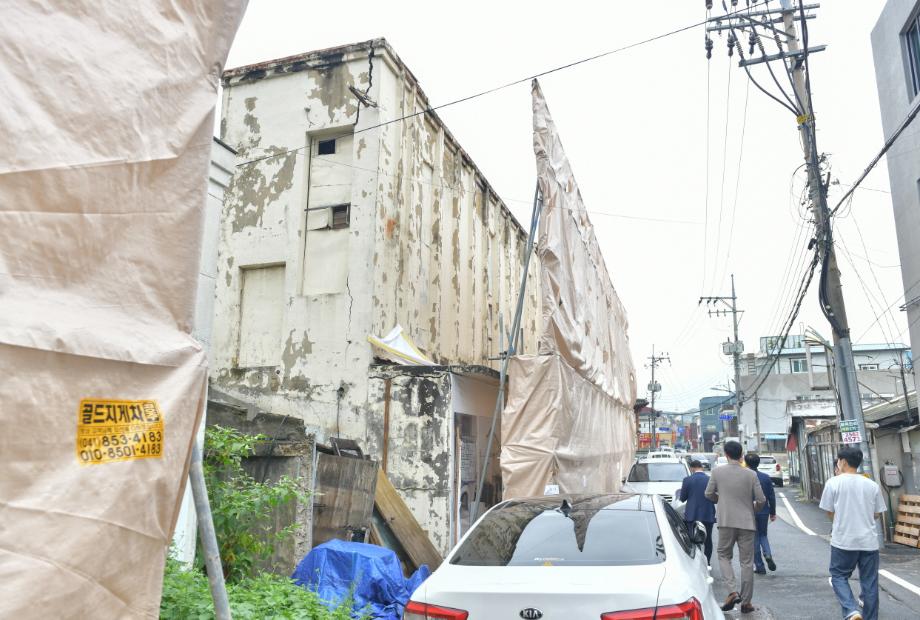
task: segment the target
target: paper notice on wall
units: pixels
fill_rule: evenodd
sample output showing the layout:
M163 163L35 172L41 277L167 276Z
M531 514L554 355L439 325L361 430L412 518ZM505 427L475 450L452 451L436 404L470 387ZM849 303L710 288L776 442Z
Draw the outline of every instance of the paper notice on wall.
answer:
M0 149L0 448L4 470L0 480L0 585L0 618L157 618L164 565L186 478L190 448L205 401L207 372L205 352L191 337L213 121L220 72L246 3L185 0L57 0L52 9L31 0L6 0L0 50L3 59L4 106L0 107L0 132L8 148Z

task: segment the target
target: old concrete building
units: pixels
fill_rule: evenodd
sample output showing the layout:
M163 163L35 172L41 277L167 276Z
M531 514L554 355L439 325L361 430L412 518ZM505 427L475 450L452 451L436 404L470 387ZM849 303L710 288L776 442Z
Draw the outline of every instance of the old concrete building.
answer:
M526 233L430 106L413 75L384 39L379 39L228 70L223 77L221 138L238 152L236 171L223 206L211 363L211 387L268 412L300 418L322 443L331 435L354 439L383 466L437 546L444 552L459 533L469 478L477 474L497 386L495 358L499 352L499 316L510 322L520 281ZM383 364L367 337L384 335L398 324L435 366L416 368ZM537 260L532 260L521 336L523 352L536 352L539 289ZM500 481L496 461L489 483L496 498Z

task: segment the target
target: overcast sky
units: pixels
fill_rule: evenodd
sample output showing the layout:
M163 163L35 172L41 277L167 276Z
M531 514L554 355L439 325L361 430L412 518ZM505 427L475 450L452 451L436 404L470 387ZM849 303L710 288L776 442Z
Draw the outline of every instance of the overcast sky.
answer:
M540 78L596 230L612 279L629 315L629 333L640 397L646 394L652 345L671 356L659 373L661 409L689 410L732 374L731 360L722 355L720 343L732 334L730 317L710 317L696 304L700 295L729 295L729 273L735 273L740 308L745 310L740 330L748 353L757 349L759 336L778 334L790 303L782 298L807 262L800 195L805 171L793 174L803 161L794 117L754 88L726 52L725 38L716 37L712 61L706 62L701 27ZM252 0L227 61L231 67L384 36L411 69L434 105L699 22L705 17L703 0L508 3L471 1L459 3L353 1L346 4L271 0ZM810 45L827 44L827 50L810 58L819 149L830 156L832 179L851 184L883 142L869 35L883 2L825 2L810 26ZM836 223L836 237L849 248L856 271L838 248L853 341L857 342L908 341L904 314L898 311L903 291L884 159L856 193L850 214ZM535 180L529 85L523 84L438 112L525 227ZM793 332L806 324L831 337L812 287ZM709 103L709 173L707 210L707 98ZM830 199L832 206L846 187L834 186ZM764 84L771 82L761 66L754 76ZM875 320L889 304L894 307L881 323Z

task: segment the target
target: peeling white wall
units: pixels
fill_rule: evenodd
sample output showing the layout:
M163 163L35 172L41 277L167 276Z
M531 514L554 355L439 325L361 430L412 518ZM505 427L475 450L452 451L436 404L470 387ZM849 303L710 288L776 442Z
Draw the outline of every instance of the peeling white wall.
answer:
M526 234L434 113L423 113L429 104L409 71L384 41L361 44L230 71L224 75L221 138L239 152L236 171L224 203L221 225L210 380L221 390L269 412L300 417L321 443L334 435L356 439L377 459L383 431L378 407L380 386L368 378L374 355L366 336L383 335L399 323L428 355L440 363L495 365L489 358L499 354L498 323L501 314L508 330L515 307ZM393 470L405 484L397 484L418 518L433 527L433 536L446 545L450 502L432 503L450 483L436 478L451 468L440 467L432 482L418 483L433 475L417 458ZM538 263L532 258L523 325L523 351L536 352ZM283 271L283 294L247 295L243 278L266 268ZM350 226L330 230L332 212L321 207L350 203ZM450 439L438 434L435 456L450 454ZM363 91L378 107L362 106L348 86ZM319 154L319 142L336 139L335 154ZM407 422L416 410L393 412L395 426ZM280 337L276 356L264 348L276 331ZM419 112L410 120L380 124ZM444 429L453 425L448 405ZM265 304L261 309L246 308L246 303ZM278 322L278 327L261 327L261 322ZM449 398L449 384L440 398Z

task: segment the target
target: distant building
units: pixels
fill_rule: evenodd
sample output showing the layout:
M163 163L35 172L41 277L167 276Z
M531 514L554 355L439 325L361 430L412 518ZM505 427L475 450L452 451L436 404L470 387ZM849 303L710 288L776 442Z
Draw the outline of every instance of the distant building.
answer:
M882 123L885 139L890 138L920 99L920 3L916 0L887 0L871 35ZM920 135L916 121L912 127L901 134L886 156L904 289L903 304L909 328L910 343L920 347L920 227Z
M707 452L711 451L713 444L721 440L726 436L730 436L734 414L735 395L724 395L720 396L710 396L699 399L699 432L702 437L702 449Z
M794 411L801 412L801 402L812 400L834 403L835 395L831 387L833 374L833 356L828 356L823 345L806 344L803 336L788 336L781 352L779 337L761 337L759 353L742 356L741 392L746 395L741 409L740 426L747 449L756 450L760 444L770 451L784 451ZM853 348L861 397L864 408L902 394L906 382L908 392L914 389L913 374L907 373L903 382L899 364L908 369L911 365L910 351L906 344L854 344ZM755 396L749 396L765 371L774 354L779 351L778 359ZM758 417L760 442L758 445Z

